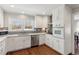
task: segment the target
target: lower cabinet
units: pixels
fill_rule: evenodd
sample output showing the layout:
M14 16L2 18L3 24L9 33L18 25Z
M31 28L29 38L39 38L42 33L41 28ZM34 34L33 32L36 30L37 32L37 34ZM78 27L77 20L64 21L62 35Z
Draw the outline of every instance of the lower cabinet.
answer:
M46 35L45 44L52 48L53 46L53 35L47 34Z
M45 39L46 39L45 35L39 35L39 45L41 45L45 43Z
M53 37L53 35L47 34L46 35L45 44L48 45L48 46L62 54L64 54L64 39L61 39Z
M23 48L27 48L31 47L31 36L26 36L26 39L23 40Z
M7 40L6 44L7 46L6 45L7 51L13 51L21 49L27 48L31 47L31 37L29 36L25 36L27 37L8 37Z
M4 40L0 42L0 55L5 55L6 54L5 49L5 38Z
M59 52L59 53L64 54L64 39L54 38L53 39L53 49L54 49Z
M7 37L7 39L6 39L6 43L5 43L5 41L4 41L4 44L2 44L0 43L0 55L4 51L5 51L4 49L6 48L6 52L8 52L8 51L15 51L15 50L20 50L20 49L28 48L31 47L31 36L30 35L24 36L24 37L22 36L22 37L18 36L17 37ZM39 45L41 45L45 43L47 45L53 49L54 49L59 52L59 53L64 54L64 39L55 38L55 37L53 37L53 35L50 35L50 34L41 34L41 35L39 35ZM4 44L6 44L4 45ZM4 47L5 46L5 48ZM4 50L2 51L2 50ZM5 46L6 45L6 46ZM2 47L2 48L1 48ZM2 52L1 51L2 51Z

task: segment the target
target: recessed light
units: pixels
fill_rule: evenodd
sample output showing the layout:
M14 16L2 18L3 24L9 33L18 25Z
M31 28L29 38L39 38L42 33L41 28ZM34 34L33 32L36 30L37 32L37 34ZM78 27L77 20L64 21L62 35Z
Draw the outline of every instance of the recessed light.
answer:
M43 12L43 16L44 15L47 13Z
M22 11L23 14L26 12Z
M10 5L10 7L14 7L14 5Z

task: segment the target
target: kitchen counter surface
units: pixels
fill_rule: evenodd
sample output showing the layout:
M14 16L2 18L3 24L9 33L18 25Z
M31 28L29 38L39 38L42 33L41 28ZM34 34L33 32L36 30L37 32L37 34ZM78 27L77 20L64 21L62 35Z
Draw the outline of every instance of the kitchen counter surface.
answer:
M12 33L14 34L10 33L12 34L2 35L0 37L0 42L7 38L8 37L23 37L24 36L25 37L31 35L43 35L47 33L41 33L43 32L39 33L18 33L16 34Z

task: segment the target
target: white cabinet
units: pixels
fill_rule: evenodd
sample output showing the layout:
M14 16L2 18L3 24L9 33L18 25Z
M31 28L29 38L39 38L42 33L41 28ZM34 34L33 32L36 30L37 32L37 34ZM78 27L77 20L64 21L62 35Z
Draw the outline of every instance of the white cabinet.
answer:
M53 24L53 29L54 27L53 32L54 33L53 35L58 38L54 38L54 48L61 53L67 54L72 53L72 47L71 49L72 44L71 46L72 41L71 43L72 40L71 37L72 32L71 34L71 23L72 11L69 7L65 5L61 5L61 6L56 7L58 8L53 9L52 17L53 19L52 18ZM56 30L60 30L60 28L65 28L61 30L63 31L60 32L62 32L61 35L55 34L54 32L56 32ZM60 43L63 42L65 43ZM56 28L58 29L55 29ZM63 39L63 37L64 37L64 38ZM61 39L60 40L60 38L61 38ZM56 44L56 42L57 42L57 43ZM64 52L63 53L63 51L64 51Z
M38 28L42 28L42 22L43 16L35 16L35 27Z
M29 35L30 36L26 36L22 43L23 43L24 48L28 48L31 47L31 36Z
M53 17L52 21L53 19L53 27L64 27L64 19L63 21L64 17L63 18L64 14L64 10L63 12L64 8L62 7L58 7L60 8L57 8L53 10L53 14L52 19Z
M53 48L53 35L47 34L46 35L45 44L52 48Z
M49 16L43 16L42 24L42 28L47 28L48 26L48 24Z
M46 39L45 35L39 35L39 45L45 44L45 39Z
M59 39L58 48L59 48L59 52L63 54L64 54L64 40L63 39Z
M64 54L64 39L54 38L53 39L53 49L54 49L59 52L59 53Z
M54 49L59 52L59 53L64 54L64 39L61 39L53 37L53 35L47 34L46 35L45 44L52 48L53 49Z
M6 44L7 46L6 45L7 51L12 51L22 49L31 47L31 37L29 36L23 37L17 36L19 37L8 37L7 40Z
M16 43L16 41L15 37L8 37L6 40L6 52L11 51L17 50L16 49L16 45L19 41Z
M27 48L31 47L31 40L30 36L25 36L27 37L19 37L15 38L16 40L15 39L16 45L16 50Z
M6 54L5 49L5 40L1 40L3 41L0 41L0 55L5 55Z
M48 16L35 16L35 27L38 28L47 28L48 22Z
M53 50L54 48L57 52L58 50L58 43L59 41L58 40L54 38L53 41Z

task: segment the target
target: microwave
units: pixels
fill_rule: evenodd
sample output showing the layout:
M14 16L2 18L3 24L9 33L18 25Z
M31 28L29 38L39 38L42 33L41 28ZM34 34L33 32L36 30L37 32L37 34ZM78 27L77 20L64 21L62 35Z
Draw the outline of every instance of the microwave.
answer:
M53 36L60 38L64 38L64 28L53 28Z

